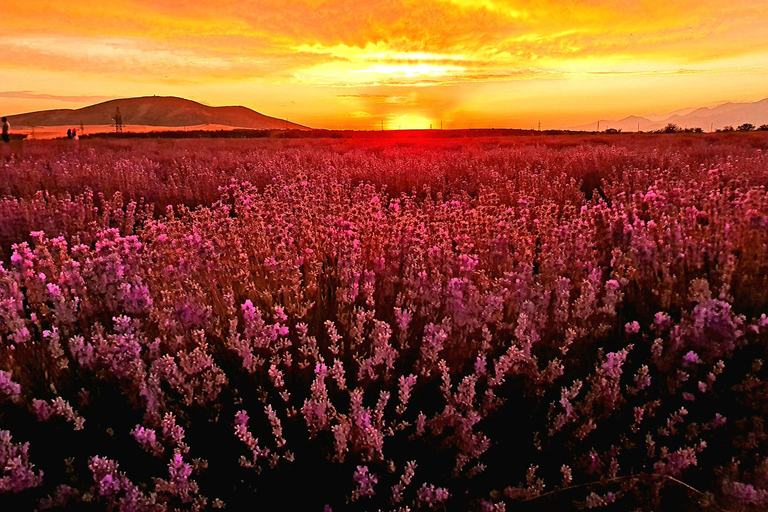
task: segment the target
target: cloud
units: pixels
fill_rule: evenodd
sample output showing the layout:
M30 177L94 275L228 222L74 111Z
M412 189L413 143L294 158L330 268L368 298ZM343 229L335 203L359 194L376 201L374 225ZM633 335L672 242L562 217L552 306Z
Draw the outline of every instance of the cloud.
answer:
M763 73L768 70L768 66L752 66L748 67L735 67L721 68L699 69L690 69L684 68L664 70L649 70L627 71L597 71L584 73L584 75L593 76L683 76L710 75L717 75L725 73L734 74L742 74Z
M727 4L717 0L644 1L612 0L545 1L541 0L289 0L115 0L106 7L101 0L53 3L41 0L29 0L4 6L0 50L8 60L0 66L36 66L47 69L159 77L163 70L189 81L251 77L339 85L360 83L348 75L392 71L387 80L367 80L370 87L383 83L414 85L413 74L430 75L416 85L480 79L484 69L490 79L521 79L520 69L538 68L552 73L574 61L589 60L595 71L629 59L685 65L766 51L763 21L768 15L768 3L756 0ZM345 69L336 68L318 80L324 66L337 62L352 63ZM422 73L426 66L445 67L446 73ZM437 75L450 77L444 82Z
M36 69L74 73L87 76L117 76L136 81L155 81L159 79L171 82L187 83L204 82L214 79L227 80L260 77L280 79L290 78L295 70L321 63L335 62L341 59L334 57L324 57L314 54L289 50L264 53L240 49L236 52L228 52L220 48L207 47L198 43L179 45L142 38L122 37L84 37L68 35L58 35L0 36L0 52L4 57L0 68L28 69L33 62Z
M407 95L372 94L347 94L337 95L338 98L347 98L362 99L370 103L376 103L394 105L416 105L417 93L411 93Z
M47 94L34 93L30 91L0 91L0 98L17 99L44 100L53 100L65 102L82 103L94 103L107 101L115 98L112 96L74 96Z

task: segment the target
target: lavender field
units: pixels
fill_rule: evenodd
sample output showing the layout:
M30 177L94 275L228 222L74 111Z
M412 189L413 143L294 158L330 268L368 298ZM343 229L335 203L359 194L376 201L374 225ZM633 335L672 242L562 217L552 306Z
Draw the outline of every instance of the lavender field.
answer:
M82 140L77 148L58 141L39 141L0 166L0 510L387 510L500 511L581 510L760 511L768 507L768 134L720 134L549 136L462 139L268 140Z

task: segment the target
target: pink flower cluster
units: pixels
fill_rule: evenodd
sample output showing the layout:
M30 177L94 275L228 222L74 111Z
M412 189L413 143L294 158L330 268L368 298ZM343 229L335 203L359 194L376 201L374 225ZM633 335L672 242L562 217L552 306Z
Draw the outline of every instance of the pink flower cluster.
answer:
M143 141L129 150L106 142L76 156L41 152L38 158L12 162L0 182L0 294L0 496L40 510L84 503L112 510L201 510L294 495L299 508L508 510L522 502L561 507L657 509L681 492L739 510L761 510L768 502L768 318L768 160L752 146L763 139L714 137L677 144L675 139L616 137L608 143L572 138L422 142L350 141L218 141L208 146ZM47 191L35 191L22 177L50 184Z

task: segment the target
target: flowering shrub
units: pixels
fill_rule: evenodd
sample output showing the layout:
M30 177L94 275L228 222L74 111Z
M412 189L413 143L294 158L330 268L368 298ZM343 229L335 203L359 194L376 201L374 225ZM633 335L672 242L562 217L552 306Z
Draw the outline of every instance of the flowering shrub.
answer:
M132 511L239 509L250 503L279 503L298 510L557 510L565 508L763 510L768 503L768 353L768 163L758 146L766 141L754 134L741 139L726 136L691 139L612 137L613 146L576 139L440 141L214 142L208 147L140 142L133 148L88 141L76 156L38 148L31 158L7 163L2 179L6 195L0 206L0 432L0 502L18 510L75 507Z

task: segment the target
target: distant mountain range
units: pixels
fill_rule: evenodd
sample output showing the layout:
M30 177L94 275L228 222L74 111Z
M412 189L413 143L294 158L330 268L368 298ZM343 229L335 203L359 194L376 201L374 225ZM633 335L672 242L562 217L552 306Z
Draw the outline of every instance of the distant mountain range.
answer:
M112 124L117 108L120 108L123 125L139 125L163 127L179 127L205 125L222 125L231 127L255 129L295 129L306 130L310 128L284 120L266 116L243 106L210 107L184 98L151 96L112 100L78 109L68 109L48 110L8 116L10 124L15 128L29 128L47 126L107 125Z
M682 128L701 128L705 131L720 129L730 125L735 128L745 123L750 123L759 126L763 124L768 124L768 98L754 102L735 103L729 102L709 107L683 109L664 115L630 116L620 120L600 120L600 131L610 128L619 129L626 132L633 132L638 130L647 131L661 129L671 122ZM573 130L597 131L597 121L593 123L572 127Z

